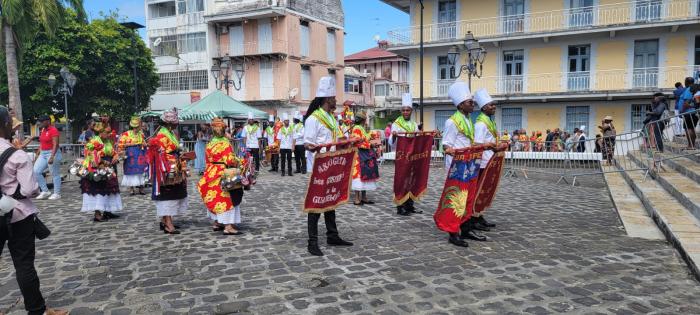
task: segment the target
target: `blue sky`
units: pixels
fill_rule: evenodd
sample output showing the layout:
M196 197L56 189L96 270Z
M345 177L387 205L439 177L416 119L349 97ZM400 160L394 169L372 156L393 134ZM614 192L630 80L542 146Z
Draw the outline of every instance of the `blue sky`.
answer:
M375 46L374 36L379 35L381 39L385 39L387 31L395 28L408 26L409 22L408 15L377 0L342 0L345 14L345 51L346 55L367 49ZM145 11L144 0L121 0L117 1L107 0L85 0L84 5L90 18L99 18L100 12L117 11L126 20L145 24ZM144 36L143 29L140 34Z

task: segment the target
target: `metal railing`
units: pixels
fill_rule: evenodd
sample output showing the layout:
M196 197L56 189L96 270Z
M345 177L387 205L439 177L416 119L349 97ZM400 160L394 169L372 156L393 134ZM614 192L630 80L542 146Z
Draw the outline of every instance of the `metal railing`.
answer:
M656 23L693 20L698 18L698 4L696 0L680 0L678 1L631 1L612 4L547 11L505 16L501 16L479 19L473 19L424 25L423 38L425 43L432 43L441 42L450 43L462 40L467 31L471 31L477 38L486 39L529 34L561 32L584 29L594 30L638 24L643 24L651 26ZM392 47L418 45L420 37L420 26L413 26L408 28L395 29L388 32L388 39Z
M505 176L516 177L520 175L527 179L529 173L541 173L558 178L557 184L563 181L575 185L578 177L636 170L648 171L649 154L646 145L646 133L637 131L620 134L594 138L581 141L570 139L565 140L559 139L553 141L531 140L519 140L511 141L506 155L505 166Z
M643 130L648 136L648 140L645 145L652 160L650 166L655 171L659 171L664 170L664 162L668 160L672 160L685 157L700 156L700 144L697 138L698 121L700 120L700 113L696 110L692 110L685 113L674 115L667 115L660 119L647 122L644 126Z
M601 70L593 72L577 72L569 73L565 72L532 74L527 74L519 76L486 76L479 78L472 78L473 90L484 88L496 95L510 94L562 93L571 92L589 92L593 93L608 91L641 90L654 90L667 88L675 82L683 81L685 77L693 76L698 69L698 66L690 65L686 66L628 69L621 69ZM423 85L425 97L446 97L449 87L455 80L424 80ZM415 96L420 87L419 83L414 81L407 84ZM400 97L400 95L392 95L392 97Z
M250 41L242 43L234 43L228 47L228 54L233 57L237 56L252 55L261 54L284 53L284 54L288 53L287 42L283 40L267 39L269 40Z

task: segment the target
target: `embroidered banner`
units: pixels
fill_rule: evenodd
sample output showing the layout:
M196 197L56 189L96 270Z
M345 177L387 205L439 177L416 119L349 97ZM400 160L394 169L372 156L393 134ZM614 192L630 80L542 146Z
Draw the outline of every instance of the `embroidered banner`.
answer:
M352 148L336 151L315 154L311 176L309 182L304 204L303 211L309 213L321 213L332 210L349 200L349 196L352 178L352 170L353 162L357 153L357 148Z
M406 202L409 198L415 201L419 200L427 188L427 184L429 175L431 152L434 139L434 134L420 134L422 135L402 136L397 136L394 184L394 203L400 205Z
M434 219L437 227L441 230L450 233L458 233L460 230L460 225L472 216L478 185L478 176L480 168L480 161L483 150L482 146L457 150L453 156L452 162L439 203L438 207L434 215Z
M505 155L505 151L501 151L494 154L489 161L486 168L482 169L479 175L478 193L476 199L474 207L474 211L480 213L490 206L495 196L500 180L502 174Z
M133 145L125 148L125 152L126 158L124 162L124 175L139 175L143 174L148 164L148 160L146 154L146 150L142 146L138 145Z

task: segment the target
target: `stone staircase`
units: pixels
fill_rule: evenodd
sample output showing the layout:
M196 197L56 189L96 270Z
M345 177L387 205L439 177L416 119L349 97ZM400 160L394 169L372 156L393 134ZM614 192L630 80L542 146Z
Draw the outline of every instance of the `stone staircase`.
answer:
M650 166L651 161L638 152L629 152L618 165L625 165L619 167L622 172L605 174L610 192L624 226L629 236L653 239L664 238L676 248L680 255L686 262L694 275L700 282L700 188L700 152L686 151L682 152L673 150L672 153L655 153L664 161L657 167ZM649 171L638 170L641 168L649 169Z

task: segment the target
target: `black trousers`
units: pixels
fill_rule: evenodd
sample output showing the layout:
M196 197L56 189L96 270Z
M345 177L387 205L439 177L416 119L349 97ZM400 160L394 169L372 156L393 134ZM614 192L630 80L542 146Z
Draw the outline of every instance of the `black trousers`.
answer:
M255 170L258 171L260 168L260 152L259 148L249 148L250 152L254 159L255 166Z
M321 214L319 213L309 213L307 221L308 229L309 240L309 244L318 244L318 222L320 218ZM335 210L323 213L326 227L327 231L326 233L327 239L338 239L338 232L336 222L336 215Z
M306 173L306 164L305 149L303 145L296 145L294 149L294 157L296 165L296 171L302 173Z
M19 287L24 299L25 308L30 315L39 314L43 314L46 309L45 302L40 290L40 282L34 265L35 255L35 248L34 215L19 221L11 224L11 237L5 225L0 225L0 256L7 241L10 253L16 273L16 279ZM0 217L3 221L5 217Z
M271 154L271 170L273 171L277 171L279 167L279 160L280 154L278 153L273 153L275 154Z
M292 149L280 149L281 159L281 167L280 171L284 174L285 170L289 173L287 174L292 175ZM287 168L284 167L287 166Z
M663 120L662 122L658 122L654 125L653 132L655 143L656 146L659 152L663 152L664 150L663 143L663 139L662 134L665 127Z

